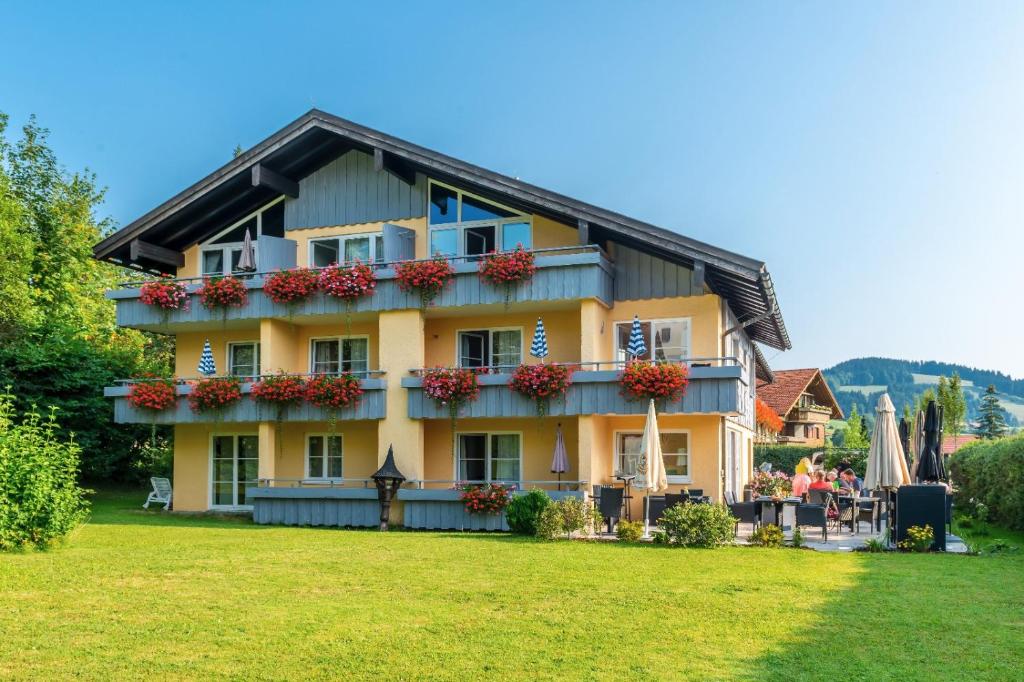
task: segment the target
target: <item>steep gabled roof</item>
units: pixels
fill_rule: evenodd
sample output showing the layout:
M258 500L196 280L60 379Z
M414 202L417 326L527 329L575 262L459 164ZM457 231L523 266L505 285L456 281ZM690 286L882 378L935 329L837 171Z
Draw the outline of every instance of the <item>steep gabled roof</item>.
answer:
M773 283L764 263L684 236L677 233L485 169L314 109L188 188L94 246L94 257L129 265L131 241L145 236L147 241L179 251L211 234L214 230L256 209L278 194L263 186L253 186L252 170L257 164L295 182L351 149L380 154L401 171L420 172L434 178L455 183L479 193L570 224L586 223L593 237L610 239L689 267L703 262L706 282L713 291L727 299L741 322L754 321L746 328L751 338L779 350L790 349L791 343L776 298Z
M785 419L800 397L805 392L812 393L823 405L832 409L832 418L839 419L844 417L843 413L822 375L820 370L815 368L774 371L774 383L758 382L756 394L778 414Z

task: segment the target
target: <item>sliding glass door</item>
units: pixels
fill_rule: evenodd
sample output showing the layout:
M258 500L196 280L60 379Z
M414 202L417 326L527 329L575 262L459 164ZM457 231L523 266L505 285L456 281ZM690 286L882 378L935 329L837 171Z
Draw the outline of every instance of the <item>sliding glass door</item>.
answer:
M211 446L211 507L223 509L241 508L250 507L245 497L246 487L256 486L258 475L258 436L254 434L213 435Z

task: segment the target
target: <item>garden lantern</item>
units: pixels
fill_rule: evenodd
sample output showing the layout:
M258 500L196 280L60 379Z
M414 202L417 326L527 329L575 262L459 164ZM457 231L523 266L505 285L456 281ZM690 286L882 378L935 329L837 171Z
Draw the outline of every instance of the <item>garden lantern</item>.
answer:
M380 522L380 531L387 531L388 527L391 503L399 488L406 478L396 467L393 455L393 446L389 445L389 449L384 463L372 477L376 485L381 509Z

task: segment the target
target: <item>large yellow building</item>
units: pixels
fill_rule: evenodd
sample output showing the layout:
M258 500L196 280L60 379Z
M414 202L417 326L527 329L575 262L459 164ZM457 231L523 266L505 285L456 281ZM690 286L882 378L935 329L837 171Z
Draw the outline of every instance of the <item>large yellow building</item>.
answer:
M366 481L393 445L397 465L408 480L400 496L409 514L413 501L444 501L455 481L500 481L529 487L586 492L634 472L647 405L623 398L618 381L634 316L640 320L649 359L688 365L689 383L684 399L658 409L670 489L697 488L719 501L727 490L738 494L751 474L755 381L772 377L755 342L786 350L789 341L767 270L762 263L477 167L318 111L312 111L96 246L95 256L149 273L172 274L194 291L205 278L237 274L249 291L245 307L210 312L193 301L190 310L167 312L141 302L138 282L113 290L119 324L176 336L176 377L195 379L204 343L209 341L218 374L241 376L245 393L258 375L352 372L362 379L364 394L359 408L341 411L332 425L324 411L305 404L290 409L282 418L245 397L220 415L195 414L187 406L188 383L183 383L177 407L154 415L129 405L127 384L108 388L118 421L174 423L174 507L178 510L250 510L255 499L286 501L367 500ZM351 306L321 294L297 306L274 305L263 293L263 274L298 266L317 268L358 259L375 265L377 289ZM540 361L529 353L537 318L544 322L550 353L544 361L578 365L566 399L552 401L548 416L537 418L533 403L508 390L510 367ZM453 432L448 412L423 395L420 369L437 366L493 367L480 377L480 398L464 407ZM424 310L417 295L398 289L393 262L446 254L457 272L451 284ZM520 245L534 252L538 272L510 294L479 280L479 255ZM557 431L562 432L570 464L560 486L550 469ZM238 273L246 230L254 241L256 273ZM332 516L336 523L362 524Z

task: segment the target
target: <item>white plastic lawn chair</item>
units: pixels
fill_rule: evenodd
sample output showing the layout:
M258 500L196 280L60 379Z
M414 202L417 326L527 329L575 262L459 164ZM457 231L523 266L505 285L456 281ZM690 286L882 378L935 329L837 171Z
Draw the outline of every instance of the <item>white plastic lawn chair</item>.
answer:
M169 479L164 478L152 477L151 481L153 488L143 506L147 510L150 504L154 502L164 504L164 510L170 509L172 501L172 487Z

